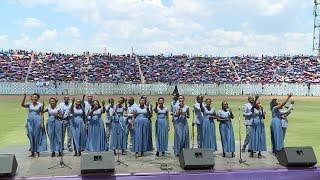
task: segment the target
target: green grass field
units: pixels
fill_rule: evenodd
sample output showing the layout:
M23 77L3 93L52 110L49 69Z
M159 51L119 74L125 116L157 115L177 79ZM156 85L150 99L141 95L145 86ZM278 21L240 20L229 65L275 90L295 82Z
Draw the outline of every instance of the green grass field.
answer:
M319 131L320 123L319 119L320 115L320 97L292 97L295 101L295 106L293 111L289 117L289 126L285 141L285 146L312 146L316 154L318 159L320 159L320 147L319 143L320 133ZM20 104L23 96L12 96L2 95L0 103L1 122L0 131L0 148L10 145L17 145L28 144L28 140L26 136L25 124L27 113L27 109L22 108ZM238 121L239 107L241 110L241 126L242 140L244 139L245 129L243 122L242 110L243 104L247 102L247 97L243 96L212 96L213 102L212 106L217 110L221 108L221 102L224 100L228 101L230 109L231 108L235 116L233 123L235 134L235 138L238 139L238 132L239 128ZM267 111L267 115L265 120L267 141L267 147L269 151L271 149L270 140L270 131L271 111ZM269 103L273 97L269 96L262 96L260 98L263 105L266 110L269 109ZM195 96L186 96L186 103L191 109L195 101ZM165 106L169 108L172 99L171 96L165 96ZM150 102L154 105L159 96L148 96ZM48 106L48 100L51 96L40 97L40 102L44 101ZM101 100L105 100L107 103L108 96L95 96L96 99ZM171 127L170 136L170 142L173 142L173 127ZM216 122L217 141L220 139L218 127ZM63 102L63 96L59 97L59 102ZM134 96L137 104L139 98L138 96ZM191 112L189 123L192 121L192 109ZM285 99L285 97L278 97L281 101ZM153 124L155 121L155 114L153 117ZM191 122L190 124L190 137L191 135ZM120 96L114 96L114 98L118 98ZM77 98L81 98L81 96L77 96Z

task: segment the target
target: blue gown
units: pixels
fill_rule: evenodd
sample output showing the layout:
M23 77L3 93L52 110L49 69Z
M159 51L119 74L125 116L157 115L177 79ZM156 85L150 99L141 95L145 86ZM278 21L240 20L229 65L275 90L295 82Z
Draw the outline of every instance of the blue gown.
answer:
M41 128L41 123L42 123L40 114L42 109L42 104L38 102L36 106L32 105L34 104L32 103L27 104L29 105L28 110L29 110L27 120L27 124L26 122L27 128L27 133L30 143L30 148L31 152L42 152L47 150L47 145L46 134L45 130Z
M134 111L135 111L136 115L134 122L134 131L133 146L132 151L135 152L145 152L148 150L149 132L150 132L149 129L150 125L149 124L150 122L148 116L147 109L145 108L141 109L140 106L137 106Z
M82 109L78 109L74 108L73 111L73 115L71 119L71 130L73 139L74 149L76 151L80 151L85 150L86 136L86 130L84 121L83 116L84 114Z
M168 109L164 107L163 109L160 109L158 106L157 111L157 119L155 123L155 131L156 142L157 152L164 152L168 150L168 128L167 117Z
M103 122L101 118L102 110L101 108L94 111L89 120L89 125L88 129L87 142L86 144L88 152L89 151L93 151L97 152L99 151L103 151L107 150L106 140L106 136Z
M230 112L229 111L219 110L218 113L218 117L225 119L225 121L220 121L219 128L220 133L223 152L235 152L235 144L234 133L232 123L230 116Z
M252 124L252 129L249 142L249 149L255 151L266 151L266 142L265 127L262 115L263 112L254 108L254 110L252 114L253 119Z
M126 124L124 116L123 118L124 109L125 108L121 107L119 108L118 108L116 113L114 117L113 115L112 121L111 140L110 145L110 149L115 150L117 149L122 150L126 150L127 148L127 143L126 128Z
M211 108L210 111L205 107L204 108L203 117L201 125L202 126L201 129L201 148L204 148L213 149L213 151L217 151L216 132L216 128L215 123L213 118L210 117L208 117L216 114L214 108Z
M50 107L47 108L48 112L48 116L49 116L46 124L46 128L50 143L50 148L51 152L61 152L63 151L62 146L62 124L60 120L54 116L54 115L59 113L59 109L57 106L54 110Z
M181 154L183 148L189 148L190 141L189 138L189 128L187 119L186 114L188 110L189 112L189 108L188 106L184 106L182 109L182 114L179 116L178 117L175 111L176 120L175 118L175 123L174 142L175 140L174 147L174 153L177 157L178 156ZM179 109L179 107L176 108Z
M283 147L283 134L281 118L281 114L280 110L279 110L274 107L272 109L272 120L270 126L272 149L273 153L275 151L280 151Z

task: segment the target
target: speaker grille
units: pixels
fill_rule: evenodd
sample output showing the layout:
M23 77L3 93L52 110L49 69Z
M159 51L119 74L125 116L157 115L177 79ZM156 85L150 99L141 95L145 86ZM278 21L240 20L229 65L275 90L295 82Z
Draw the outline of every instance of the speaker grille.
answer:
M114 171L114 156L113 152L93 152L89 153L83 153L81 157L81 174L85 174L104 173L113 173Z
M287 167L310 167L314 166L317 162L317 160L312 147L310 146L302 146L300 147L285 147L277 154L277 158L279 162L280 165Z

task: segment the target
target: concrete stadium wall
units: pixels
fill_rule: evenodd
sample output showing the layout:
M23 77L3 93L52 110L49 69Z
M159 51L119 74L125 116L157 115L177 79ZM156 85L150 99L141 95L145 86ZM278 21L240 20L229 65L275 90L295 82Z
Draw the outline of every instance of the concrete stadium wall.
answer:
M23 93L31 94L35 92L42 94L67 94L71 95L88 93L92 94L103 95L169 95L173 92L175 85L170 85L162 83L150 84L145 84L101 83L66 83L62 82L55 85L53 83L49 83L46 85L41 85L41 83L25 82L27 83L17 82L0 82L0 94L25 94ZM307 85L303 84L228 84L225 83L221 84L177 84L179 93L185 95L248 95L252 94L271 95L285 95L290 92L297 96L320 96L320 84L315 84L311 85L309 90Z

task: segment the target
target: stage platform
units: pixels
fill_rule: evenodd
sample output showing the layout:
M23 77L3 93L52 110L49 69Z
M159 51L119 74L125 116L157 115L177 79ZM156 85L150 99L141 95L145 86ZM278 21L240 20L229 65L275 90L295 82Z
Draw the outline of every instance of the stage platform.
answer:
M294 179L298 177L305 179L320 179L320 168L315 167L313 168L288 169L279 165L277 158L269 152L263 152L262 154L263 158L258 159L256 153L254 158L249 157L249 153L247 152L243 153L243 160L246 160L246 164L239 164L239 150L235 153L236 157L232 158L230 153L227 158L223 158L220 151L214 153L215 159L215 167L211 170L206 170L186 171L180 168L179 161L173 154L172 148L165 156L156 157L154 152L147 152L144 157L135 158L132 152L127 151L127 155L120 155L120 160L127 164L129 166L119 165L115 164L115 172L113 176L108 175L80 176L81 172L80 167L81 161L81 157L74 157L72 152L65 150L64 160L72 169L65 168L47 169L54 165L59 164L61 158L57 157L51 158L49 152L41 153L40 158L33 158L27 157L29 154L27 145L11 145L0 149L0 154L15 154L18 163L18 167L16 175L16 179L40 179L44 178L77 179L104 179L108 178L115 179L124 179L128 178L135 179L160 179L173 179L186 180L191 179L188 177L207 179L211 178L232 179L269 179L269 177L282 176L287 176ZM170 170L161 170L159 166L166 164L173 169ZM217 147L221 147L219 142ZM117 156L115 156L115 160L117 160Z

